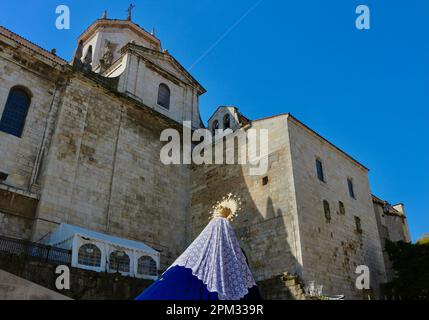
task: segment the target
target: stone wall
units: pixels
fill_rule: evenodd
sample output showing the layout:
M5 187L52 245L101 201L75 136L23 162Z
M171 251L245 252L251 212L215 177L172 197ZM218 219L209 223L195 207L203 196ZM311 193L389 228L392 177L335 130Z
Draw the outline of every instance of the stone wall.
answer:
M410 239L407 233L408 227L407 229L406 219L407 218L396 215L386 215L384 218L384 227L385 225L388 231L388 238L392 241L396 242L399 241L410 242Z
M174 120L179 123L186 121L191 121L194 128L200 128L199 97L196 86L189 83L181 72L166 58L164 53L159 53L134 46L134 49L123 58L126 63L126 68L120 76L118 88L119 92L125 92L161 114ZM161 83L166 84L170 90L170 108L166 109L158 104L158 90Z
M35 284L29 281L16 276L10 273L0 270L0 300L68 300L71 299L56 292Z
M373 200L373 205L379 231L380 241L383 250L383 254L386 270L386 274L388 282L393 280L395 273L388 254L386 250L386 241L389 240L393 242L403 241L404 242L411 242L403 205L399 205L392 207L386 202L374 197ZM401 209L400 213L396 208Z
M242 211L232 224L248 258L250 267L257 281L268 279L283 273L287 271L291 273L299 273L301 268L299 240L296 213L294 185L292 179L292 170L290 154L287 148L287 133L285 125L285 118L274 118L266 122L257 122L253 123L253 129L270 128L269 135L269 168L267 174L262 176L253 176L249 174L250 165L212 165L194 166L192 173L191 229L189 233L188 243L192 241L208 223L211 210L216 201L231 192L240 196L243 202ZM236 133L240 137L246 134L246 130L242 129ZM269 180L264 186L264 176ZM236 155L239 150L235 150Z
M162 129L178 126L173 121L158 115L146 107L103 88L76 72L65 90L59 110L57 123L45 167L42 183L42 190L33 240L37 241L55 228L59 223L64 222L130 239L144 242L162 251L161 264L164 269L183 251L185 243L185 220L190 200L190 169L186 166L164 166L158 157L163 144L159 140Z
M162 129L174 127L180 128L177 123L153 111L149 107L104 87L93 79L88 79L79 72L72 72L70 67L56 64L7 38L0 37L1 42L0 59L0 113L2 113L10 88L16 85L24 86L31 92L32 100L24 129L23 136L19 138L0 132L0 170L9 174L6 184L15 188L15 192L22 191L28 193L31 199L40 199L37 209L33 205L31 217L22 217L0 205L0 218L2 222L2 234L26 239L30 238L30 226L36 218L31 237L36 242L61 223L65 222L130 239L144 242L162 252L161 264L164 269L183 251L185 244L185 221L190 201L190 168L185 166L163 166L159 158L160 150L163 145L159 140ZM183 105L183 99L190 98L182 93L173 96L172 105Z
M55 283L58 276L55 272L57 266L53 264L33 260L10 254L0 253L0 269L11 273L19 277L30 281L47 289L49 289L71 298L79 300L131 300L135 298L154 282L150 281L128 277L124 277L118 274L102 273L73 268L70 268L70 290L57 290Z
M0 171L10 174L5 184L21 189L29 190L34 182L34 178L37 168L37 160L45 137L48 124L48 119L58 90L56 84L61 76L58 70L54 67L41 63L36 55L31 55L24 51L25 47L15 47L0 35L0 118L3 113L11 87L19 86L24 87L32 97L22 136L18 137L0 131Z
M292 163L298 208L299 226L302 248L303 272L302 277L304 281L313 281L324 286L324 293L328 295L345 294L347 299L354 298L362 298L362 293L355 289L355 270L358 265L367 265L371 270L371 287L377 292L380 282L385 282L385 269L377 225L372 204L372 200L367 173L366 169L293 118L289 116L288 128L292 158ZM320 159L323 165L325 182L320 181L317 176L316 159ZM327 200L330 206L330 221L325 218L323 200ZM352 178L355 195L355 199L349 195L347 179ZM363 233L356 231L355 217L360 217ZM339 201L343 202L345 207L345 214L341 214L339 207Z
M324 293L328 295L345 294L347 299L366 298L367 294L359 291L355 288L355 271L357 266L364 265L370 266L372 287L376 295L380 282L385 282L385 269L377 225L373 209L367 173L367 169L307 128L290 115L285 115L253 122L251 128L262 129L269 129L269 170L265 176L249 176L249 165L218 165L194 167L192 175L191 236L190 241L198 234L207 223L211 208L218 199L230 192L240 195L244 201L243 210L233 224L241 243L249 258L249 263L256 280L262 283L273 279L286 272L300 277L305 281L313 281L324 286ZM316 159L322 159L326 182L319 182L315 166ZM324 217L323 200L329 201L331 217L329 221ZM355 199L350 197L347 182L347 178L353 178ZM360 217L363 233L359 232L356 227L355 217ZM339 200L345 204L345 214L341 214L339 208ZM243 128L238 135L245 134Z
M11 88L18 86L25 89L31 97L31 101L21 138L0 131L0 171L8 174L8 178L0 184L0 235L27 239L31 238L32 226L36 211L38 199L38 177L45 149L51 136L51 128L62 84L66 81L67 73L62 68L60 61L55 62L46 56L41 56L35 45L30 44L26 46L20 45L13 41L13 35L5 36L5 30L0 27L0 116L2 116Z
M16 192L16 190L12 188L5 188L4 186L0 186L0 234L9 237L30 240L36 210L38 202L38 200L30 195L23 192Z
M297 277L286 273L264 280L258 282L257 284L260 291L261 295L264 300L306 300L306 298L302 281Z

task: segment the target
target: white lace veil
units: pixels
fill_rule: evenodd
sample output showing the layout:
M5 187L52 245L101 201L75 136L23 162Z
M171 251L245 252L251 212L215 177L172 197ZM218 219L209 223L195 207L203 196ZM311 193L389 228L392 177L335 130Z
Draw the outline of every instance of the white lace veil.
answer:
M219 300L239 300L245 296L249 291L249 289L256 285L234 231L228 220L224 218L217 217L212 220L196 239L178 259L173 264L170 268L176 266L181 266L192 270L193 275L195 276L205 284L210 292L217 292Z

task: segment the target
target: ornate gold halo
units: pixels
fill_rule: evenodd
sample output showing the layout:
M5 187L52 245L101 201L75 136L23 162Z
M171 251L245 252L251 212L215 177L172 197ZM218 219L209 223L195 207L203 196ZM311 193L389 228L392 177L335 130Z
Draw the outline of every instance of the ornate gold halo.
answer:
M232 222L237 215L237 213L241 210L241 206L242 204L241 200L238 196L231 194L233 193L229 193L227 196L225 196L213 206L213 210L210 219L212 219L216 217L221 217L226 219Z

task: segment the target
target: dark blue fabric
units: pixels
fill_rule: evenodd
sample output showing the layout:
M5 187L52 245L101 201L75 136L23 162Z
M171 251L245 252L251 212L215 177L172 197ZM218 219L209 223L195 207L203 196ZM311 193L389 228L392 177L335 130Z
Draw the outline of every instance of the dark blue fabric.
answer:
M218 300L217 293L210 293L204 283L196 277L192 275L192 270L179 266L175 266L164 273L160 279L142 293L136 300L183 300L187 301L194 300L201 300L205 301L210 300Z
M162 277L135 299L138 300L167 300L190 301L194 300L203 301L209 301L218 300L218 293L213 293L208 291L206 285L200 280L192 274L192 270L179 266L175 266L164 273ZM258 300L262 299L256 286L249 290L249 294L242 300Z

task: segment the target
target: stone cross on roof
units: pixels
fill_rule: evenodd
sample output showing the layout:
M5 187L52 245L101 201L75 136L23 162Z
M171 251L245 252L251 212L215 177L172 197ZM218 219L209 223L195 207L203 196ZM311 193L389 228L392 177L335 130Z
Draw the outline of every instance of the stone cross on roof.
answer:
M135 7L135 5L134 4L130 4L127 10L128 14L127 20L131 21L132 17L132 11Z

